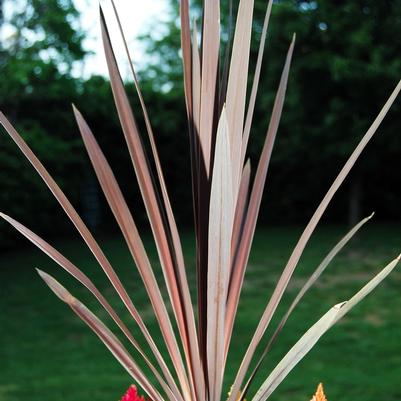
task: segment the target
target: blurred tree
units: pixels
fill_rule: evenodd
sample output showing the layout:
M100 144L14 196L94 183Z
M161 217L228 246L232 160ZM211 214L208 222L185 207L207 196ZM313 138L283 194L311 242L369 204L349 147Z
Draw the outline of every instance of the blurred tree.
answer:
M83 35L79 28L78 15L72 0L24 0L10 1L4 0L4 18L2 28L2 41L0 63L0 108L16 125L29 144L52 173L61 180L61 185L77 204L79 199L80 166L82 162L81 144L78 138L71 110L71 102L78 99L83 83L72 76L72 70L75 64L83 59L85 53L82 46ZM10 138L2 133L0 137L0 209L30 224L35 220L35 227L42 230L53 228L58 217L56 205Z
M0 0L0 30L3 23L4 14L3 13L3 0Z
M299 167L303 164L312 164L309 170L312 174L305 188L312 195L317 182L327 186L339 167L351 152L362 135L370 125L400 77L401 65L400 53L401 43L395 39L394 32L401 32L401 3L397 1L384 1L378 2L369 0L337 1L320 0L316 1L278 2L273 19L271 37L272 45L276 46L287 31L297 31L297 46L289 92L290 96L285 113L291 124L284 122L282 133L293 145L287 146L294 149L293 158L289 158L284 154L287 163L294 158L300 160ZM378 211L380 216L390 218L401 218L393 198L401 196L400 190L394 190L394 179L401 179L397 163L393 162L395 156L401 152L401 141L395 133L401 122L399 112L400 104L399 100L380 129L379 134L355 168L348 182L347 192L343 191L339 194L342 214L348 213L349 222L354 223L362 213L369 213L372 209ZM282 151L286 150L279 143L277 151ZM296 109L296 120L290 120ZM297 134L290 133L296 126ZM264 102L262 94L259 101ZM389 180L389 171L393 177Z
M269 220L274 216L283 216L292 222L311 214L325 190L372 121L400 77L401 65L401 44L396 38L401 29L401 1L350 0L334 1L324 0L278 0L274 3L256 108L249 153L255 165L263 142L286 51L293 32L297 32L297 43L291 71L285 108L267 185L269 195L267 211ZM351 175L344 190L340 191L335 208L328 211L332 219L348 215L349 222L354 222L364 213L375 210L385 219L401 218L396 200L401 198L401 191L393 185L394 180L401 179L397 161L401 152L401 141L396 129L401 122L399 101L394 106L376 138ZM182 92L178 9L177 2L171 2L175 17L167 26L162 36L159 31L144 38L151 55L150 62L143 74L164 97L178 89ZM252 46L250 76L254 71L259 39L267 0L255 0L254 42ZM222 2L224 37L228 31L228 2ZM234 19L238 2L234 1ZM197 12L193 15L200 19Z
M401 44L394 38L401 27L401 5L399 1L348 0L332 2L328 0L307 1L277 0L274 4L256 107L249 154L255 169L265 134L286 51L293 32L297 32L297 41L284 112L268 178L265 206L261 215L261 221L294 222L303 221L311 214L342 164L375 116L399 77ZM70 102L76 103L87 119L111 163L129 201L135 205L135 216L141 223L146 221L144 209L138 209L140 198L113 103L108 80L102 77L92 77L86 81L76 78L74 72L85 55L82 46L83 35L72 0L0 0L4 7L4 20L0 25L0 108L10 117L77 207L91 212L93 225L107 209L103 198L96 195L96 183L89 167L71 111ZM172 2L171 12L168 24L157 21L149 29L150 34L142 39L149 53L140 64L147 66L138 73L166 171L166 178L178 220L184 224L192 221L187 149L185 108L183 96L178 13L177 2ZM401 120L398 101L361 160L328 214L332 221L345 220L348 211L350 221L372 210L378 211L379 218L400 219L399 204L401 189L393 183L401 179L398 161L401 149L401 138L397 134ZM0 209L43 231L51 231L57 224L57 235L64 230L66 219L16 147L6 135L0 135ZM255 0L254 40L252 44L250 70L251 83L266 4L266 0ZM142 134L146 136L137 97L131 85L127 88ZM222 3L224 41L229 37L229 1ZM202 21L198 7L190 16ZM235 18L238 1L234 1L232 13ZM108 229L109 219L101 219ZM226 45L223 45L221 55L223 60ZM92 207L99 201L101 207Z
M35 0L2 0L3 5L8 7L11 11L4 22L7 27L8 34L4 41L3 45L11 56L19 57L21 59L30 57L32 61L53 61L60 70L66 70L70 72L73 62L83 58L85 53L82 47L83 34L79 26L79 15L72 0L55 0L51 1Z

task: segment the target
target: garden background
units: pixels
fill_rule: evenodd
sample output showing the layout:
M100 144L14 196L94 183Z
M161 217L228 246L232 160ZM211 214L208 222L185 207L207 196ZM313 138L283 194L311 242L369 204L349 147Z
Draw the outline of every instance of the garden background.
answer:
M257 165L287 47L294 31L297 39L285 105L269 173L255 242L237 324L236 338L227 374L227 387L274 283L294 243L335 176L380 109L401 75L401 1L389 0L300 1L280 0L274 2L249 151L252 167ZM86 117L115 172L142 231L150 231L114 106L107 77L79 73L89 54L82 44L87 34L82 28L79 14L73 0L0 0L0 108L14 123L99 238L129 284L145 314L148 305L137 274L118 235L118 231L92 171L72 114L71 103L76 104ZM36 400L41 401L102 401L118 399L131 381L87 328L50 294L34 271L34 266L50 270L71 284L56 267L5 224L0 221L0 401ZM345 300L374 272L400 252L401 238L401 134L401 103L398 99L326 214L297 271L286 301L350 225L375 210L375 217L332 266L293 317L265 367L264 373L317 317L335 302ZM326 383L329 401L400 400L401 352L401 274L396 272L379 290L322 341L276 392L272 400L308 400L319 380ZM143 58L138 61L140 83L154 129L177 222L183 236L189 274L194 272L189 156L182 80L177 1L167 0L169 15L149 23L139 40L144 47ZM9 214L64 250L79 265L95 275L101 289L109 287L59 207L10 138L0 131L0 211ZM255 1L254 39L250 72L254 68L266 0ZM145 127L132 83L126 82L140 128ZM228 30L228 2L222 1L224 35ZM84 291L75 292L93 306ZM12 34L5 34L4 26L13 27ZM96 9L98 2L88 1ZM148 248L153 250L149 235ZM158 264L155 252L152 260Z

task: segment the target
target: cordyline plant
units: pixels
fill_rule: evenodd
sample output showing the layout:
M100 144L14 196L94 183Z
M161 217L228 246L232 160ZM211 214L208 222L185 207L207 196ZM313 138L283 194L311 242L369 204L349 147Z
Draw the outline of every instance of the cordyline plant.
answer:
M50 275L38 270L40 275L55 294L70 307L98 336L122 365L153 401L218 401L227 394L222 388L224 373L240 296L270 159L282 111L295 38L290 44L270 119L264 144L253 183L250 179L250 163L245 159L254 110L272 1L268 2L253 81L248 103L246 97L254 1L240 0L228 58L220 64L220 5L218 0L204 0L200 49L196 24L190 28L188 0L181 0L181 36L185 97L189 131L196 244L197 294L197 314L193 307L181 243L169 198L151 124L131 61L130 65L145 120L156 172L153 178L143 143L118 68L103 13L100 9L102 35L115 103L154 237L174 317L174 323L169 314L136 224L110 167L81 113L74 106L74 113L85 145L105 196L124 237L144 284L167 349L169 361L160 351L124 285L88 228L60 188L4 115L0 114L2 125L45 182L90 249L143 335L157 363L153 364L125 324L103 295L83 272L49 244L11 217L1 214L3 218L41 249L92 293L140 355L155 377L145 376L138 363L113 332L93 313ZM333 258L371 216L364 219L347 233L325 258L306 282L281 320L252 371L250 365L302 254L314 230L333 197L385 116L401 88L400 82L341 170L308 223L285 266L255 330L237 372L227 401L235 401L244 397L260 365L300 300ZM349 300L335 305L308 330L280 361L253 396L252 401L265 401L293 368L311 349L322 335L373 289L393 270L401 257L397 257ZM117 12L113 4L121 34L124 38ZM127 57L131 60L128 48L124 39ZM179 336L173 331L176 324Z

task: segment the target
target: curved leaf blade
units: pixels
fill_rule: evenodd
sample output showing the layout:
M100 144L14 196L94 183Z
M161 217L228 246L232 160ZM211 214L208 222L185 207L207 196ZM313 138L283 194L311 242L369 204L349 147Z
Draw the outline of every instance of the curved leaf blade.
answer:
M152 385L137 365L128 352L118 339L103 322L94 315L87 307L74 297L56 280L51 276L41 270L37 269L38 272L41 277L58 298L70 306L73 311L89 326L106 346L114 356L126 370L141 386L151 398L157 401L163 401L162 397L156 389Z
M251 401L266 401L276 388L301 359L309 352L321 337L324 334L337 322L382 282L391 272L397 265L401 257L401 255L391 262L348 301L338 304L332 308L316 323L312 326L290 350L275 368L262 385Z
M208 295L207 314L207 353L209 384L209 395L211 401L220 401L221 390L224 367L224 343L225 323L226 303L230 269L231 241L234 212L232 184L232 169L230 161L230 148L227 119L225 110L223 107L217 133L215 152L215 160L212 179L209 221Z

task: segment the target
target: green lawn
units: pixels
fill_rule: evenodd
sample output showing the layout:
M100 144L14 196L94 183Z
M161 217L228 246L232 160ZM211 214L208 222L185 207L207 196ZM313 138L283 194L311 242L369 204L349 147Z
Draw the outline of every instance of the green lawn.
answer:
M39 267L53 274L102 318L106 315L83 289L45 256L27 244L24 249L0 254L0 401L117 401L131 382L130 378L88 328L62 303L51 293L35 272L34 267ZM318 382L324 381L329 401L354 401L401 400L401 273L397 270L377 290L324 337L316 347L295 369L270 399L280 401L308 401ZM288 323L259 376L261 380L283 354L310 325L332 305L349 297L377 271L401 251L401 227L381 226L370 222L362 232L339 256L316 285L307 295ZM275 282L300 232L299 228L274 228L257 232L244 287L227 372L227 390ZM160 338L137 273L124 246L119 239L104 239L102 243L117 271L121 273L136 305L143 315L153 333ZM306 251L284 298L284 304L288 305L307 276L346 229L330 227L318 230ZM127 321L129 316L121 306L96 263L79 240L56 241L56 246L94 279ZM183 239L188 271L193 285L194 281L193 243L190 235L184 235ZM149 240L145 242L156 265L155 251ZM271 330L284 310L283 305L279 310ZM134 334L139 333L131 323Z

